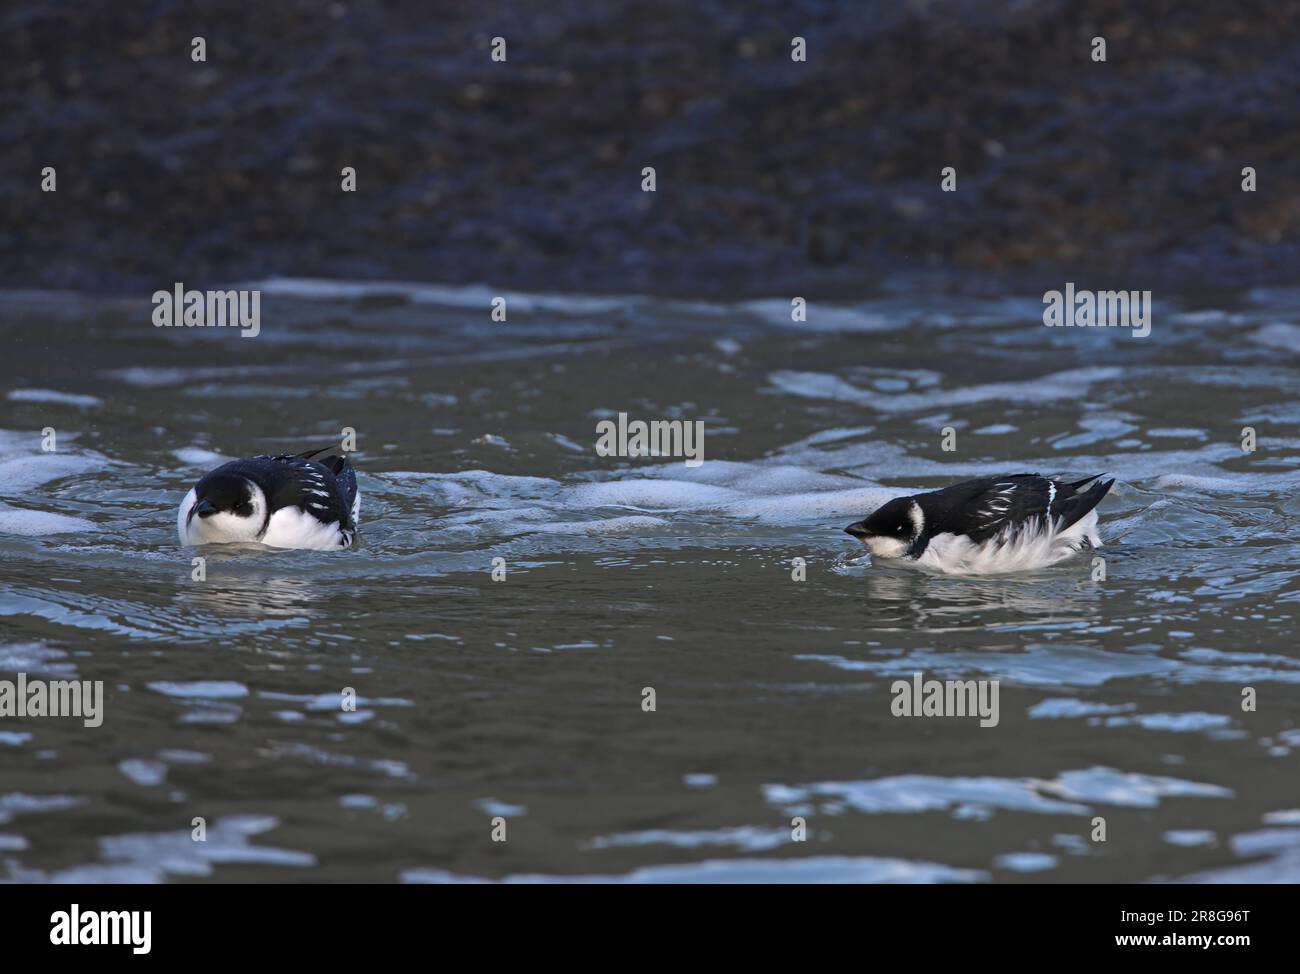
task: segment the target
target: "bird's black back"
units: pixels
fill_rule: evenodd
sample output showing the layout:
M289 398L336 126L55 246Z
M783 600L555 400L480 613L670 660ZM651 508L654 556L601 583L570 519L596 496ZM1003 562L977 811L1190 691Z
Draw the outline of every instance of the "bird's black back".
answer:
M1017 474L998 477L980 478L959 483L938 491L917 495L914 499L920 506L925 519L924 533L926 540L942 533L965 535L977 543L989 540L1008 528L1014 529L1038 518L1050 519L1057 532L1066 530L1095 508L1113 484L1113 480L1094 484L1090 489L1079 491L1082 487L1098 478L1091 477L1071 483L1053 481L1036 474Z
M312 451L306 454L292 455L259 456L226 464L207 475L230 474L247 478L261 488L267 499L266 520L279 509L297 506L324 523L337 522L344 531L355 531L352 511L357 492L355 471L346 457L326 451Z

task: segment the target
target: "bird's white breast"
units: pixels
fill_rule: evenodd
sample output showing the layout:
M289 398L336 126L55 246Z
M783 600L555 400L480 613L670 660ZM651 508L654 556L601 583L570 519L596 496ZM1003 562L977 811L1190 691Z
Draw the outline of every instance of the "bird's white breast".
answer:
M347 542L337 522L324 523L295 505L277 510L271 515L266 531L260 540L268 546L282 548L333 549L345 546Z
M1101 543L1096 531L1097 517L1095 511L1090 513L1064 531L1059 532L1041 518L1027 523L1017 531L1004 533L983 543L974 543L965 535L940 534L931 539L924 552L916 561L916 565L950 574L995 574L1043 568L1058 563L1087 545L1098 548Z

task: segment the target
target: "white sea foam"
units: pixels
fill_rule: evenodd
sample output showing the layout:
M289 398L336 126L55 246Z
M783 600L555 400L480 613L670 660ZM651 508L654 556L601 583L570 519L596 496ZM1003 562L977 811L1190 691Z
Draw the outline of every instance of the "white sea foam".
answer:
M695 849L713 846L729 846L749 852L761 852L785 846L790 842L790 829L782 827L737 826L737 827L702 830L688 830L654 829L603 836L591 840L587 847L593 849L654 846L660 845L676 848Z
M1300 353L1300 326L1284 323L1272 323L1257 330L1248 335L1249 340L1258 344L1295 353Z
M24 493L51 482L99 468L102 462L91 456L60 453L35 453L31 455L0 459L0 493L11 496Z
M542 533L601 535L636 534L644 531L660 529L670 526L671 522L662 518L647 516L629 516L623 517L578 521L556 522L539 525L534 528Z
M204 877L211 875L214 865L223 864L310 867L318 863L314 854L249 842L250 838L272 830L280 824L276 817L260 815L237 815L218 819L207 826L205 841L195 842L189 829L155 833L136 833L101 837L98 841L103 862L71 867L50 873L13 867L9 878L18 882L97 883L162 883L170 876Z
M242 698L248 696L249 691L242 683L231 681L199 681L181 682L160 681L147 684L150 689L170 697L190 699L223 699Z
M905 774L862 781L824 782L801 786L763 785L764 799L793 815L811 811L835 813L848 809L869 814L900 813L950 810L968 806L1019 812L1083 815L1089 810L1085 805L1043 796L1033 780L995 777L947 777L919 774Z
M1160 475L1153 484L1159 491L1175 488L1186 488L1207 493L1239 493L1272 492L1281 489L1290 490L1300 486L1300 471L1269 472L1265 471L1225 472L1216 476L1206 476L1180 473Z
M803 654L794 658L822 663L847 671L906 677L919 670L948 678L968 678L972 672L1024 686L1100 686L1114 679L1145 678L1179 684L1202 683L1249 684L1253 682L1277 682L1300 685L1300 670L1253 664L1249 658L1237 661L1232 653L1210 662L1194 648L1181 659L1142 653L1118 653L1085 646L1055 645L1029 645L1022 652L914 650L902 655L884 658L856 659L830 654Z
M1037 872L1053 868L1059 863L1058 857L1047 853L1027 851L1002 854L996 857L993 862L996 867L1011 871L1025 873Z
M1093 767L1088 769L1065 771L1054 780L1039 783L1040 789L1068 800L1140 808L1152 808L1157 806L1164 797L1232 798L1234 793L1231 789L1217 785L1167 777L1120 771L1104 767Z
M747 859L735 858L643 867L622 875L560 875L512 874L499 881L508 884L562 883L583 884L720 883L907 883L980 882L988 879L988 874L981 870L962 869L929 862L873 857L813 856L804 858L779 857ZM435 868L413 868L401 872L401 880L406 883L455 884L493 882L483 877L458 874Z
M1154 438L1180 438L1205 440L1206 433L1198 429L1185 427L1158 427L1145 430L1146 436Z
M34 795L23 793L0 794L0 825L8 824L17 815L38 814L43 812L64 810L75 807L83 803L83 799L71 796L51 794Z
M1134 807L1155 807L1163 797L1232 797L1232 791L1215 785L1099 767L1064 771L1054 779L987 777L946 777L918 774L899 775L862 781L824 782L802 786L764 785L764 798L789 814L803 814L809 811L834 814L845 809L874 814L978 808L1046 814L1086 815L1094 804Z
M200 447L191 447L179 448L173 451L173 455L183 463L193 466L208 467L219 465L231 459L213 451Z
M729 488L683 481L659 479L639 479L586 484L571 488L567 493L567 504L573 507L604 507L613 506L643 509L668 510L717 509L725 504L745 497L742 492Z
M546 478L508 476L479 470L452 474L392 473L379 475L406 490L417 489L442 506L459 509L441 515L443 525L510 533L523 530L557 534L613 535L664 528L681 518L720 517L771 525L807 526L860 518L894 497L929 489L921 480L935 478L950 482L970 477L1005 474L1009 469L1006 461L942 461L910 456L902 445L876 440L858 441L847 437L826 442L823 448L803 442L768 459L750 462L712 461L690 471L675 463L647 465L632 475L568 485ZM1025 459L1011 466L1054 474L1124 470L1127 477L1152 479L1157 490L1185 487L1200 491L1248 493L1300 485L1300 473L1226 472L1218 464L1234 455L1233 445L1213 442L1194 450L1147 451L1090 457L1072 456L1065 471L1059 457ZM877 474L883 471L904 483L885 487L863 478L821 471L845 469ZM1108 518L1103 535L1113 539L1146 522L1137 515L1121 522ZM1111 495L1123 499L1127 488L1119 483ZM611 477L608 471L593 471L588 477Z
M80 408L94 408L102 405L102 400L93 396L68 393L47 389L31 388L11 390L6 398L10 401L74 406Z
M646 471L646 476L708 484L751 494L785 494L806 491L826 491L862 485L858 478L816 472L802 466L761 462L751 463L724 461L710 461L695 468L683 468L679 465L671 464L651 468Z
M1041 470L1044 474L1076 472L1080 475L1102 472L1122 473L1123 482L1132 483L1154 479L1156 489L1189 485L1210 491L1292 488L1300 484L1300 472L1230 471L1220 465L1242 455L1236 441L1212 441L1194 449L1170 450L1131 450L1075 455L1025 456L1010 464L1006 461L967 460L959 456L943 461L911 455L904 445L891 441L870 440L835 444L822 448L797 443L778 452L772 461L798 464L816 469L860 470L879 476L884 472L893 479L940 478L949 482L972 477L1003 475L1016 466L1016 472ZM1122 482L1115 487L1116 496L1123 492ZM1277 444L1295 449L1289 441ZM1168 475L1169 481L1157 479Z
M1124 371L1117 367L1090 367L1063 371L1024 381L991 383L940 390L894 395L876 390L864 390L832 374L783 370L772 373L768 380L778 389L802 397L855 403L883 412L894 413L969 405L991 401L1012 401L1019 404L1085 397L1093 384L1119 379Z
M903 489L865 486L856 489L753 498L726 505L723 509L726 513L743 518L753 518L767 523L780 524L798 524L830 518L863 517L889 500L909 492Z
M246 285L261 291L266 296L277 296L317 300L345 300L372 297L398 297L417 304L430 304L445 307L481 309L491 308L494 297L504 297L510 310L522 313L545 311L579 314L608 314L622 311L629 303L646 302L651 299L633 295L603 297L504 291L483 285L453 286L412 282L386 281L375 282L301 278L274 278Z
M1115 714L1135 709L1136 704L1107 704L1090 702L1072 698L1049 698L1041 701L1027 711L1029 718L1042 718L1053 719L1087 717Z
M137 785L148 787L161 785L165 782L168 769L164 762L150 759L126 759L118 762L118 768L121 773Z
M41 643L19 643L15 644L0 645L0 672L21 672L55 676L65 679L75 676L77 671L74 664L66 661L68 655L65 650L47 646Z
M891 498L932 488L925 480L954 481L1022 470L1061 476L1123 471L1126 480L1161 490L1182 487L1215 492L1291 489L1300 484L1300 473L1225 470L1222 465L1240 454L1234 442L1212 440L1188 449L1161 451L1146 449L1062 457L1050 443L1050 454L1013 461L951 458L942 460L912 455L905 443L868 437L872 427L838 428L799 440L763 459L748 462L712 460L695 469L676 463L644 463L632 469L592 469L576 484L540 477L522 477L475 470L446 474L399 472L375 475L403 492L421 494L440 507L455 509L439 515L443 525L496 532L531 531L558 534L614 534L659 528L683 518L721 517L773 525L806 526L865 516ZM1109 409L1086 416L1074 446L1126 435L1136 428L1130 415ZM1104 537L1117 537L1109 528L1121 523L1131 528L1144 522L1140 514L1120 523L1108 517ZM1111 495L1124 501L1129 488L1120 482ZM1097 377L1097 370L1072 373L1080 381ZM898 485L883 486L869 478L886 475ZM1157 499L1146 508L1155 512L1164 501ZM623 520L649 514L659 520Z
M263 691L258 693L259 698L277 701L305 703L307 711L337 711L340 707L340 696L337 692L314 695L294 694L271 691ZM358 695L354 702L359 706L373 707L378 706L411 706L413 701L403 698L391 698L387 697L371 698Z
M805 320L801 322L792 320L792 305L789 299L777 298L744 302L737 308L751 313L765 323L812 332L871 332L886 331L902 327L908 323L907 319L878 312L850 307L809 304L805 307Z
M40 536L54 534L92 532L98 530L97 525L90 521L77 517L44 511L19 509L0 504L0 534L6 534L24 536Z
M1129 716L1111 717L1104 721L1105 726L1113 727L1130 726L1139 726L1147 730L1175 732L1195 732L1219 730L1230 725L1232 718L1223 714L1213 714L1202 712L1187 712L1185 713L1160 713L1138 714Z

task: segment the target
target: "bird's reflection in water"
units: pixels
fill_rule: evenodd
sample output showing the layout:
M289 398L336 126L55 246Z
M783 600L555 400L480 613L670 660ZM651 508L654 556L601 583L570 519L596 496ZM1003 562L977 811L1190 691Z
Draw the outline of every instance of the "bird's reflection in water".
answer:
M1097 605L1101 590L1078 572L1053 571L1034 575L1006 575L979 577L948 576L906 569L875 568L862 575L862 602L875 617L876 628L895 628L930 632L977 630L992 628L1086 627L1099 619Z
M251 618L284 618L308 615L321 597L316 585L309 579L289 577L260 577L247 575L236 578L213 580L210 574L207 581L194 583L193 588L179 597L192 609L198 607L209 610L215 615L226 617Z

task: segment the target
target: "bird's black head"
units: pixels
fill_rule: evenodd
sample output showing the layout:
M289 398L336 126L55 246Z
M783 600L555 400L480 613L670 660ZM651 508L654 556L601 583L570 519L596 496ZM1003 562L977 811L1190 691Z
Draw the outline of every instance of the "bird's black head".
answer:
M862 541L875 556L888 558L902 556L922 532L924 521L919 505L912 499L904 497L889 501L866 518L845 528L846 532Z
M253 486L243 477L220 473L212 473L200 480L195 488L195 500L191 515L206 519L220 513L226 513L242 518L252 517L255 509Z

